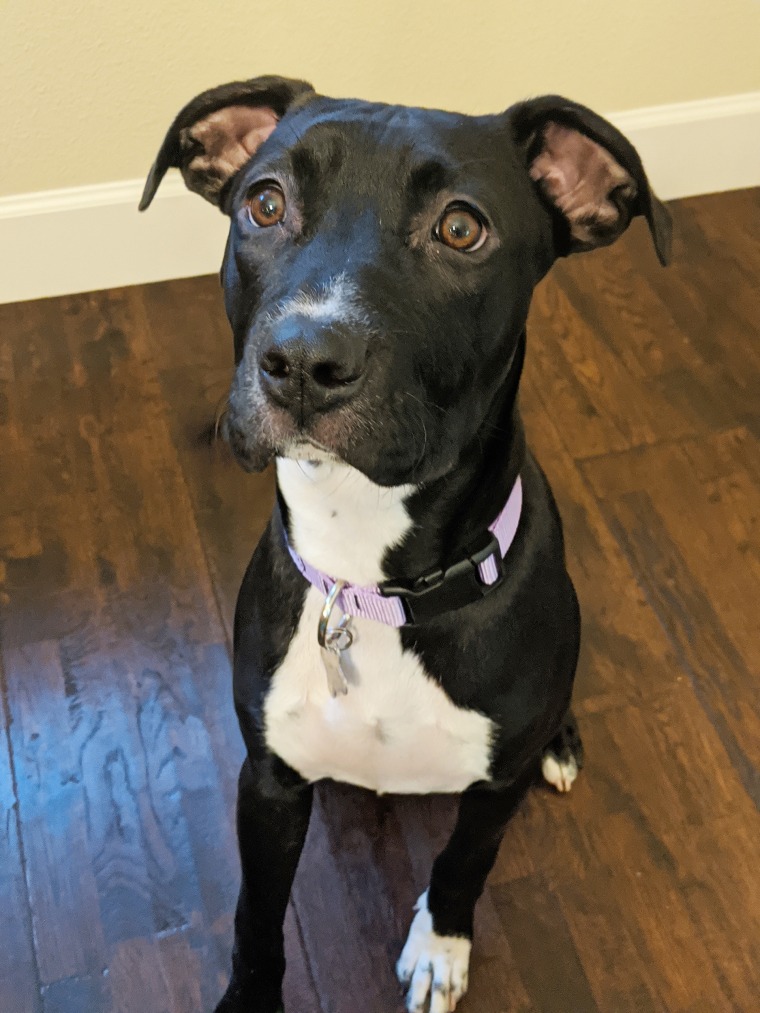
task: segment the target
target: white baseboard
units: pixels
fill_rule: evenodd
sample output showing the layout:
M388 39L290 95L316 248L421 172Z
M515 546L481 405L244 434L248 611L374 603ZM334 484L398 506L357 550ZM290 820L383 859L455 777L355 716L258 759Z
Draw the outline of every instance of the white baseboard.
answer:
M666 200L760 186L760 91L682 103L664 105L612 114L608 117L632 142L641 156L652 186L661 199Z
M219 270L226 236L226 219L213 207L186 191L178 175L166 179L149 211L140 215L136 210L144 181L134 180L18 195L0 198L0 249L3 258L0 273L0 303L10 302L211 273ZM760 91L746 94L628 111L608 116L636 145L656 192L664 200L760 185Z
M0 198L0 246L2 265L0 272L0 303L11 302L211 273L221 266L228 221L216 208L186 190L180 176L166 178L149 211L141 214L136 211L144 181L133 180Z

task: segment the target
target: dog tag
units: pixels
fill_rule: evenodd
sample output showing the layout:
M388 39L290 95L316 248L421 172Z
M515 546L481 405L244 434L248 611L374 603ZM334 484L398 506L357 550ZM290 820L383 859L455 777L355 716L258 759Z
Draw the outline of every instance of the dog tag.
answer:
M328 688L333 699L339 695L344 695L348 693L348 684L344 673L341 666L340 651L337 647L331 646L322 646L320 650L327 677Z
M329 623L339 594L346 582L336 581L327 596L320 617L317 634L322 660L326 671L329 690L332 696L345 695L348 691L348 683L341 665L341 653L350 647L353 640L353 633L348 627L350 616L343 614L336 627L330 627Z

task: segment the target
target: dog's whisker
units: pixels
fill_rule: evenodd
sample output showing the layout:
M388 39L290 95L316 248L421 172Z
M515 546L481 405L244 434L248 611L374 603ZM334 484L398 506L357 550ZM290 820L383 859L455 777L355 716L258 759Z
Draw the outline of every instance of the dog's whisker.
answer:
M213 435L215 441L221 439L222 433L222 428L230 409L229 396L226 395L218 402L215 414L213 429Z
M316 482L315 476L305 469L304 465L306 462L301 459L297 459L297 464L299 469L306 479L312 482L312 483Z

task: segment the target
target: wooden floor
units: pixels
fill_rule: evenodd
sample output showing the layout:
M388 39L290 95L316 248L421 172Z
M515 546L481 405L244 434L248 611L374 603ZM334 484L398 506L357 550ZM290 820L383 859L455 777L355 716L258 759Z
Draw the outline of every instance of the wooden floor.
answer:
M640 222L618 246L559 265L534 299L523 401L532 442L553 483L565 518L570 567L581 597L586 629L576 699L589 761L569 798L536 786L510 827L478 914L471 989L461 1013L624 1013L628 1011L755 1011L760 1009L760 524L760 192L750 191L676 203L675 264L668 272L658 267ZM231 349L216 280L210 277L0 308L0 910L0 1012L8 1013L208 1013L225 983L238 875L232 816L241 745L230 702L230 622L237 585L273 499L271 476L248 477L206 439L208 424L229 380ZM417 896L453 816L451 799L382 799L338 785L320 789L287 923L289 1013L397 1013L402 1007L392 970Z

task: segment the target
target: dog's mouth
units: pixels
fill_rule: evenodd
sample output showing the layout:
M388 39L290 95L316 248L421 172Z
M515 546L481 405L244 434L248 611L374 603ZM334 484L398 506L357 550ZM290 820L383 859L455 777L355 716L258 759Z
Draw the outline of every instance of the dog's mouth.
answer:
M337 453L311 437L305 436L293 440L278 452L277 456L295 460L306 461L313 464L329 462L334 463L342 460Z
M316 463L342 463L350 466L381 486L395 486L406 483L417 484L430 474L430 450L440 444L430 426L436 421L432 416L423 421L416 410L422 403L418 398L405 396L400 390L384 398L364 391L360 396L327 411L302 413L273 403L255 383L247 383L243 380L233 383L221 432L241 467L248 472L261 472L277 457Z
M298 425L290 413L270 405L247 418L243 423L230 403L217 427L239 463L246 471L255 472L261 471L276 457L280 457L315 463L343 461L343 459L333 425L323 423L314 427L319 431L316 435Z

